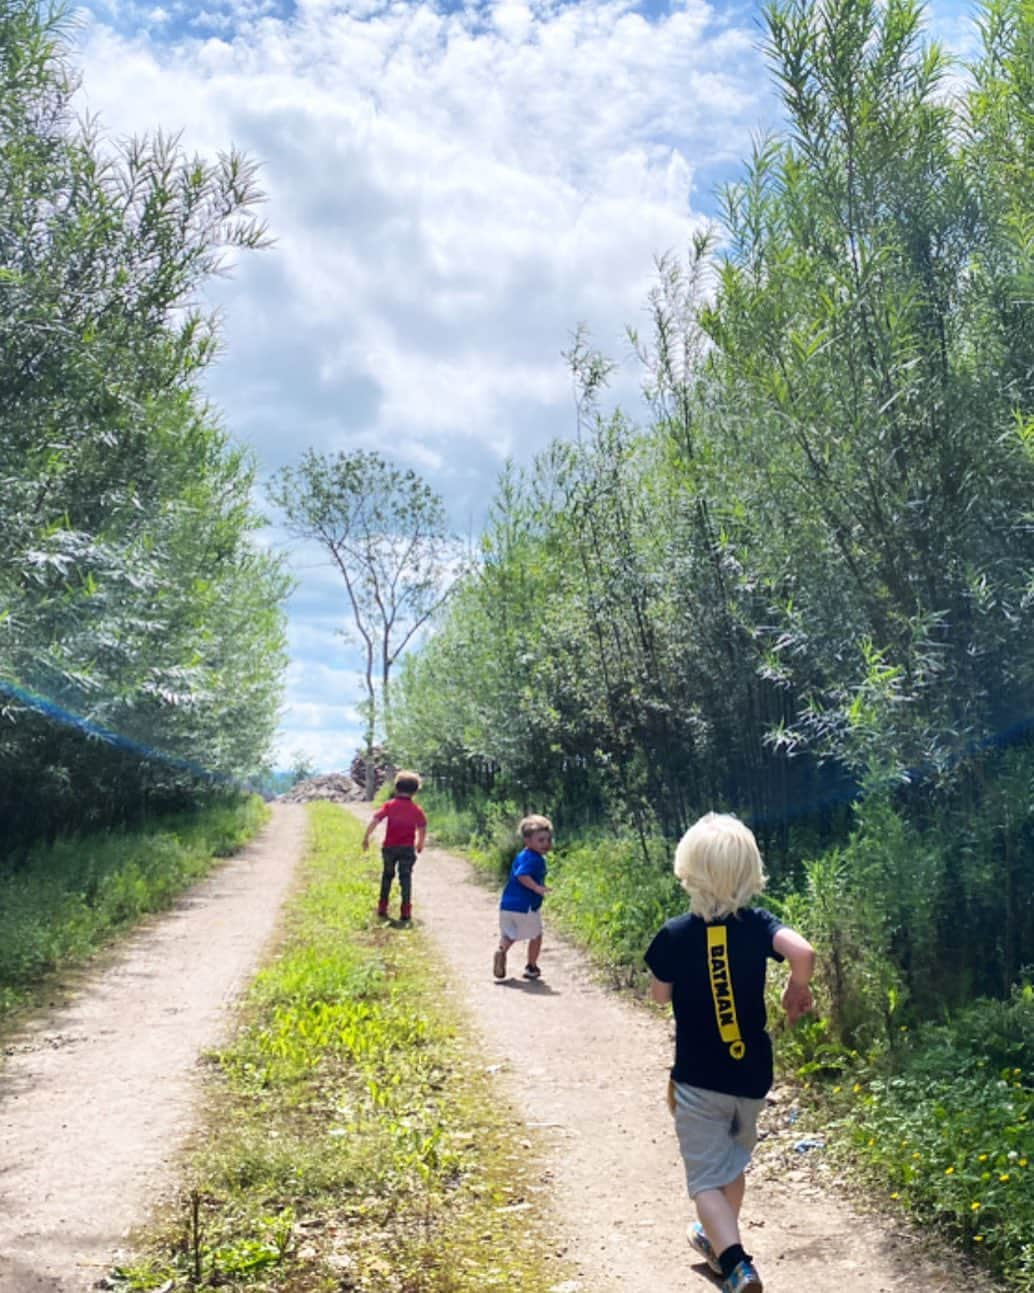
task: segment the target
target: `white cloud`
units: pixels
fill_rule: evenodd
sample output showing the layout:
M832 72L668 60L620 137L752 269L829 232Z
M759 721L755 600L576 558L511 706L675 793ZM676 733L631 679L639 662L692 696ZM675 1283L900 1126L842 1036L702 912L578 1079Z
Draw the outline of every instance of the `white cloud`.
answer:
M526 461L552 438L573 431L572 385L559 356L582 321L602 348L622 356L624 325L639 321L656 254L685 247L703 216L691 206L697 176L706 185L748 147L750 134L771 112L750 14L726 15L702 0L678 0L650 19L625 0L511 0L446 10L424 0L386 5L365 0L305 0L285 18L270 0L196 8L179 2L160 8L96 0L81 39L82 107L99 112L112 134L182 130L184 146L211 156L233 142L260 160L276 249L246 260L212 293L225 315L225 356L210 376L210 389L234 435L254 446L267 473L304 449L376 448L404 458L446 496L459 529L479 528L504 456ZM339 579L305 554L290 611L292 660L279 756L301 748L323 766L338 766L359 740L355 660L337 631L349 621Z
M298 754L302 754L321 771L349 771L354 754L362 747L363 739L358 728L316 731L303 727L283 726L280 731L273 754L274 767L285 769L290 767Z
M684 248L710 206L709 188L749 153L751 135L774 122L777 109L757 47L760 34L754 10L687 0L662 1L649 16L627 0L505 0L447 9L422 0L304 0L287 12L278 0L215 0L205 10L180 0L156 8L127 0L92 0L81 42L82 106L98 112L113 134L182 130L184 146L211 156L233 142L260 160L275 250L245 259L212 296L224 311L226 354L209 381L232 433L254 446L267 473L304 449L375 448L403 458L446 496L459 530L478 530L505 455L525 462L552 438L573 431L571 384L560 357L576 324L588 323L594 342L621 359L625 324L640 322L656 254ZM339 635L349 616L338 576L298 553L299 586L290 607L291 667L279 758L301 748L323 767L337 767L361 740L353 706L359 695L355 657ZM934 12L932 29L953 44L973 41L956 2ZM615 379L622 400L634 395L636 375L628 368Z

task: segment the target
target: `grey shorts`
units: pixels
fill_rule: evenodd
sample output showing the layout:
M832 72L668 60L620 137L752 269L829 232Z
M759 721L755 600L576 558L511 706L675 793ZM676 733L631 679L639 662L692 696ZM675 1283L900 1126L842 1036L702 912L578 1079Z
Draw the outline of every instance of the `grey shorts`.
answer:
M687 1189L691 1199L704 1190L721 1188L735 1181L749 1163L757 1138L757 1118L766 1101L733 1096L680 1083L673 1083L675 1125L685 1169Z
M500 933L512 942L531 940L541 936L542 932L542 922L540 912L536 911L521 913L501 909L499 915Z

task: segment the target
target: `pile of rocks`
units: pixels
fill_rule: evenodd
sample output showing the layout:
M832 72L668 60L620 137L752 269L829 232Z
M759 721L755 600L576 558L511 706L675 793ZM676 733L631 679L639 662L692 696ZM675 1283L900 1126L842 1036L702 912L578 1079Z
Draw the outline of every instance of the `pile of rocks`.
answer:
M347 774L337 772L318 775L298 783L278 798L281 802L292 803L302 803L318 800L326 800L338 803L361 802L365 797L364 789L360 786Z

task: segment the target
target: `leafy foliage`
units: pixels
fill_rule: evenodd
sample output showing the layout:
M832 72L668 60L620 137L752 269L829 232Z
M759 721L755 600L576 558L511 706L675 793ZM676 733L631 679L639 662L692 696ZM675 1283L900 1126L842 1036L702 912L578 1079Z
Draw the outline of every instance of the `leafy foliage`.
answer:
M1030 1132L1034 1115L1034 994L1027 984L1017 989L1009 1002L978 1002L948 1024L927 1027L903 1057L897 1071L856 1084L854 1102L845 1116L856 1156L883 1184L889 1194L925 1221L932 1221L983 1256L1000 1275L1004 1288L1034 1290L1034 1159Z
M685 261L662 257L643 335L632 333L649 419L641 426L598 405L611 366L578 332L568 358L578 393L577 441L554 444L527 473L503 473L478 568L462 581L429 641L403 664L393 719L397 757L417 764L462 805L488 797L554 814L565 837L603 822L638 843L637 883L652 890L652 839L675 837L703 810L738 811L756 828L777 896L820 947L836 1045L892 1045L903 1019L979 993L1007 994L1033 938L1029 716L1034 710L1031 598L1034 386L1029 225L1033 13L1022 0L990 0L981 11L982 52L953 84L947 56L922 34L922 10L910 0L781 0L766 10L767 52L785 110L785 129L760 143L724 197L721 240L698 238Z
M47 973L80 961L143 913L164 909L189 883L209 871L214 858L229 855L254 835L269 814L257 796L218 796L197 810L153 820L144 828L70 836L50 845L38 844L28 852L12 875L0 875L0 1013L17 1004L31 987Z
M97 822L117 820L142 801L169 805L193 793L198 769L236 778L261 764L275 725L283 657L282 601L287 583L276 561L253 546L252 465L227 438L200 392L199 379L216 352L216 326L195 301L206 279L221 270L225 251L261 247L267 238L252 212L260 199L251 162L232 152L212 164L184 154L175 139L162 136L116 143L73 120L63 15L20 0L3 0L0 7L0 529L0 821L13 837L78 825L84 802ZM125 738L121 750L104 733Z

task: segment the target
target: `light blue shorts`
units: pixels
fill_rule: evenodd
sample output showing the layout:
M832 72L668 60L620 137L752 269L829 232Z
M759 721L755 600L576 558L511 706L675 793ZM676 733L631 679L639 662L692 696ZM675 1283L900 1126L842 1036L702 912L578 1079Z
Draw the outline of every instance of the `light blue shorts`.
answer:
M721 1188L733 1182L746 1169L757 1139L757 1118L766 1101L735 1096L673 1082L675 1125L685 1169L687 1189L691 1199L704 1190Z

